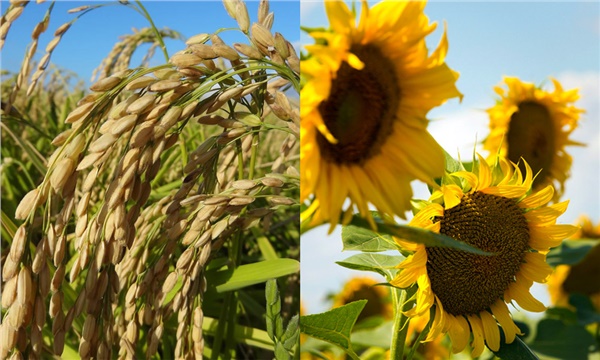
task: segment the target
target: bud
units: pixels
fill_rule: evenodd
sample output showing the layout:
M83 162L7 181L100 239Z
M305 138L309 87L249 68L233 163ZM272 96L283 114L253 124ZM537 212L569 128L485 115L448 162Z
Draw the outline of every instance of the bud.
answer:
M240 1L236 6L236 19L238 23L239 28L246 34L248 34L249 26L250 23L248 11L246 5L243 1Z
M269 4L268 0L260 0L260 2L258 10L258 19L259 23L263 24L265 20L269 13Z
M263 22L260 23L268 29L271 30L274 20L274 13L272 12L270 12L265 18Z
M236 8L237 4L241 1L237 0L223 0L223 3L226 10L230 17L231 17L234 19L236 19Z
M276 32L274 40L275 40L275 47L277 51L281 56L284 59L288 58L290 55L286 40L285 39L280 33Z
M252 26L252 37L257 43L266 47L274 47L275 41L269 29L262 25L255 22Z
M236 50L240 53L246 56L251 59L257 60L261 60L263 57L260 52L253 47L245 44L238 43L234 43L233 45Z

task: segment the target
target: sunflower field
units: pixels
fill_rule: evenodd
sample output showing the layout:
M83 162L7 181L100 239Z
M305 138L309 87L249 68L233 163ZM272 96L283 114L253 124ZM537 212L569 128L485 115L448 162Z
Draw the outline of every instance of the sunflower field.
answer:
M285 35L277 31L275 8L266 0L250 4L240 1L193 4L197 16L213 14L220 20L212 29L202 25L186 36L170 28L157 28L150 10L159 8L184 13L186 6L123 1L111 3L2 1L1 40L3 63L20 62L16 69L2 69L2 311L0 358L129 359L189 359L292 358L299 353L299 231L299 153L299 59L293 44L298 29ZM96 73L78 74L53 63L53 54L60 54L62 42L77 39L82 47L104 36L102 31L78 32L79 26L103 12L102 21L110 20L111 10L116 18L141 20L147 26L122 35L103 57L95 59ZM29 37L24 55L6 51L25 32ZM84 52L72 48L68 57L87 62ZM178 28L178 18L173 16L171 27ZM80 76L95 77L89 84ZM53 19L68 19L58 25Z
M300 322L302 359L425 359L470 358L533 359L544 358L577 359L600 358L600 280L598 226L585 215L571 225L560 218L578 200L598 201L598 119L585 119L586 110L580 106L582 95L579 88L569 88L550 74L548 83L537 85L515 76L504 76L500 85L494 87L492 105L478 111L488 120L484 138L475 141L467 154L441 147L445 136L482 135L471 130L473 124L457 119L462 127L445 126L446 133L437 139L429 129L432 110L450 101L460 102L472 94L461 92L459 71L449 65L451 46L452 21L445 23L437 46L431 46L430 39L438 24L429 21L425 2L380 1L376 3L324 1L327 25L308 19L311 25L302 27L307 37L301 65L301 228L303 241L312 237L341 243L342 251L356 251L355 255L336 259L336 265L356 271L376 273L376 277L355 275L337 293L331 288L326 312L303 311ZM584 126L595 133L586 156L592 159L588 176L570 171L577 160L569 151L589 145L575 139L574 132L587 121L596 121ZM457 12L481 15L493 9L497 18L516 10L547 9L541 6L463 4ZM584 179L589 193L570 202L566 195L571 176ZM302 247L303 286L312 278L303 259L319 256L318 263L329 259L312 251L313 246ZM502 61L492 61L482 50L481 57L491 69L503 69ZM597 97L599 81L596 64L589 83ZM542 283L552 303L549 307L537 298ZM428 193L415 196L414 179L424 184ZM597 26L600 10L596 5L588 7ZM436 112L436 125L445 121L445 112ZM585 99L597 115L597 99ZM431 8L453 10L438 3ZM303 298L316 299L303 290ZM322 225L326 230L312 235ZM598 60L598 44L593 55ZM508 55L504 68L510 68Z

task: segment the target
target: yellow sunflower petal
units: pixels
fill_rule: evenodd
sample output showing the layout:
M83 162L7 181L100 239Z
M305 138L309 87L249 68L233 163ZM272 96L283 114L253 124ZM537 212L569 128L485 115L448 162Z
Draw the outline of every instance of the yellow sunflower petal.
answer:
M536 282L541 283L545 282L548 276L552 273L552 269L546 262L546 256L543 254L530 252L525 254L525 262L521 266L520 272L527 278L531 280Z
M470 329L467 320L462 316L456 316L448 315L451 323L449 329L449 335L451 339L452 345L452 352L456 354L464 350L467 344L470 337Z
M365 27L369 19L369 9L367 0L362 0L361 3L361 10L359 23L358 28L358 36L363 37L365 32Z
M526 208L536 208L544 205L548 203L552 198L554 194L554 189L550 184L543 189L532 194L527 196L526 198L519 202L519 206Z
M357 70L361 70L363 69L365 65L364 64L357 56L353 54L349 54L347 60L348 64Z
M481 319L486 342L489 348L493 351L498 351L500 346L500 335L498 326L495 320L491 314L484 310L480 312Z
M517 302L520 307L528 311L535 312L541 312L547 310L543 303L533 297L529 291L529 287L524 285L522 281L517 281L512 283L506 291L509 295L509 297L513 299Z
M553 225L556 221L556 219L566 211L569 201L565 201L560 203L545 207L532 210L526 213L525 216L529 222L537 226L542 226Z
M465 171L460 171L450 174L452 176L460 177L466 180L469 184L469 189L473 188L474 189L477 187L478 181L477 175L471 172Z
M314 214L319 207L319 203L318 200L316 200L311 203L311 204L306 210L301 213L301 222L308 220L308 218Z
M447 54L448 49L447 30L447 24L448 23L444 22L444 30L439 44L435 51L432 54L430 58L430 64L433 66L438 66L444 63L445 58Z
M325 7L330 24L331 27L334 32L343 34L348 33L350 29L354 28L355 22L354 17L352 13L345 3L341 1L333 1L329 0L325 2Z
M545 251L550 248L558 246L564 240L576 232L578 227L566 224L558 224L556 225L549 225L544 227L532 226L529 227L530 233L530 246L539 251Z
M395 286L401 288L405 288L411 285L417 281L419 277L424 271L424 266L426 263L426 252L424 248L418 250L415 254L408 256L403 262L396 266L397 268L402 269L390 283Z
M418 284L417 297L417 303L414 308L415 314L421 314L429 310L434 303L435 298L431 289L429 279L426 273L425 273L418 277L417 284Z
M505 335L506 343L513 343L516 334L521 334L520 330L515 324L511 317L507 306L503 300L500 299L490 306L493 314L501 325Z
M463 195L462 189L455 185L449 185L445 186L442 186L443 197L444 201L444 207L446 210L454 207L459 204L461 199Z
M484 347L484 339L483 326L481 320L478 316L474 315L467 315L471 327L473 335L473 340L471 345L473 349L472 348L471 356L474 358L480 356L483 351Z
M431 341L439 336L443 330L445 323L445 314L442 307L441 302L437 301L436 300L436 304L434 320L429 331L428 335L424 341L426 342Z
M411 226L422 227L427 226L431 224L431 219L437 216L443 216L444 212L444 208L438 204L431 204L424 208L411 220L410 224Z
M396 287L401 288L407 288L415 282L419 275L421 271L410 269L404 269L398 273L395 278L390 281L390 284Z
M343 204L348 195L348 190L346 187L346 183L343 181L342 172L339 168L334 168L328 176L330 182L329 186L331 197L330 214L330 218L335 219L339 219L340 217Z
M479 160L476 166L478 174L478 179L477 190L489 188L492 180L491 170L488 164L485 160L481 155L477 154Z
M527 193L530 187L526 186L506 185L500 185L498 186L493 186L480 190L483 193L499 196L507 198L519 198Z
M397 268L405 268L403 269L412 268L421 268L426 265L427 259L427 253L424 247L422 247L412 255L408 256Z
M377 204L378 209L383 212L387 214L393 214L393 210L384 197L383 198L378 190L378 185L373 181L372 177L367 174L363 169L357 166L352 166L348 168L352 176L356 181L357 186L360 186L364 199L368 199L372 203ZM354 199L355 203L358 199Z

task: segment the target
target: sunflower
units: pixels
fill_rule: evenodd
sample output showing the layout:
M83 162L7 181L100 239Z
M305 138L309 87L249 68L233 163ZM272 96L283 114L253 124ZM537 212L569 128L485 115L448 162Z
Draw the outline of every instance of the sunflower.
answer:
M548 289L551 301L554 305L564 307L570 307L569 300L569 295L573 293L577 293L589 296L596 310L600 312L600 283L592 280L596 279L600 273L600 223L594 227L590 219L586 217L579 219L580 230L570 238L574 240L583 239L591 239L598 240L598 243L591 249L583 260L578 263L571 266L567 265L558 265L555 269L554 273L548 278Z
M418 346L416 353L420 354L424 359L435 360L442 360L450 358L450 352L448 347L443 342L445 337L442 333L430 341L419 344L415 344L420 334L426 328L428 321L423 317L410 321L406 337L407 343L411 346Z
M568 138L577 125L580 114L585 111L572 105L579 98L578 89L565 90L557 80L552 79L554 86L554 92L547 91L513 77L505 77L504 81L508 89L506 92L502 87L496 87L495 91L501 98L493 107L487 110L490 118L490 134L484 142L484 148L490 152L492 158L498 155L505 157L514 162L518 162L521 157L529 163L536 177L533 183L533 189L541 189L550 184L556 188L554 201L558 201L564 190L564 184L569 175L572 159L564 148L569 145L583 145ZM520 169L523 170L523 162Z
M411 225L444 234L495 255L485 256L447 248L429 247L396 239L399 244L412 253L397 267L401 270L391 284L404 289L417 283L416 306L405 314L418 319L434 317L431 329L425 341L431 340L443 333L449 333L454 353L463 351L473 333L471 356L476 357L482 353L485 341L490 349L498 350L500 343L499 323L505 335L507 343L511 343L520 331L511 318L507 303L514 301L523 309L537 312L545 310L545 306L528 292L534 282L544 282L552 270L545 260L549 248L559 245L563 239L574 233L576 227L569 225L555 225L556 218L566 210L568 201L545 207L554 194L551 184L538 192L531 191L533 176L530 166L524 160L525 178L518 165L499 157L492 167L479 155L479 161L474 164L472 172L460 171L447 175L439 189L434 191L430 199L411 221Z
M412 193L410 182L414 179L430 182L444 173L444 151L427 131L426 112L450 98L462 96L455 87L458 74L447 67L444 61L448 45L445 32L436 50L429 56L424 38L436 28L423 13L425 2L407 2L383 1L370 8L363 0L359 24L355 25L355 16L342 1L325 1L325 6L332 30L309 32L317 43L306 47L310 57L302 62L302 74L305 80L301 93L301 201L312 200L311 204L302 214L302 221L310 219L313 226L328 221L333 226L338 223L341 214L350 215L353 209L372 221L368 207L371 203L382 213L404 217L405 211L409 210ZM344 202L349 198L348 206L343 210Z
M355 301L364 299L368 301L358 318L357 322L373 316L379 316L385 319L391 319L393 315L389 290L383 286L376 286L377 282L373 279L369 277L354 277L348 281L340 292L334 298L333 308L339 307Z

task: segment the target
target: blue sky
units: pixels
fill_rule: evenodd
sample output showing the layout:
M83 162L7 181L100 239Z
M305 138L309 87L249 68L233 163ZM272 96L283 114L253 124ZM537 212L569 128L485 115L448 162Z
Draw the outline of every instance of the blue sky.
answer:
M132 28L140 29L149 26L148 21L135 11L114 1L114 5L98 9L84 15L66 32L51 58L52 64L76 72L82 80L89 81L93 71L109 53L121 35L132 33ZM165 27L178 31L186 38L201 33L211 33L220 28L237 28L237 22L228 15L221 1L142 1L159 30ZM12 26L1 54L2 68L15 72L19 70L25 51L31 40L31 32L34 27L43 17L51 2L47 1L39 5L33 1L28 4L23 13ZM273 30L282 33L287 40L297 44L300 38L299 21L300 1L270 1L270 8L275 14ZM53 33L60 25L73 19L77 14L68 14L67 10L83 5L101 4L106 2L57 1L52 12L48 29L40 38L36 59L41 58L46 45L53 37ZM228 43L248 41L240 31L229 31L219 35ZM169 55L185 48L184 42L167 39L166 44ZM257 22L258 1L246 1L251 21ZM148 48L146 45L137 51L131 66L137 66ZM164 63L164 57L158 48L151 66ZM8 1L1 1L2 13L9 6Z
M470 157L477 139L482 140L488 133L488 119L484 109L493 106L496 96L492 88L501 83L503 76L516 76L526 81L544 85L547 90L554 90L548 76L557 78L566 89L580 88L581 99L575 104L586 110L580 121L580 126L571 134L574 140L586 143L588 147L570 147L566 149L573 157L572 177L567 181L564 199L570 199L569 209L558 221L564 223L574 222L580 214L588 214L594 222L600 221L600 120L600 2L448 2L434 1L427 4L425 14L438 24L438 29L426 39L431 50L437 46L446 20L448 29L449 51L446 60L450 67L461 74L456 86L465 96L462 103L452 100L429 112L430 123L429 130L440 144L451 154ZM334 263L355 254L351 252L342 253L339 227L328 237L326 226L312 230L302 236L301 260L302 298L308 313L324 311L331 305L324 300L327 293L337 292L345 281L353 276L371 274L352 271L341 267ZM301 25L309 27L328 26L322 1L302 2ZM427 198L429 194L422 183L413 182L414 198ZM536 297L548 305L548 297L544 288L539 286L533 290ZM301 40L303 44L312 43L311 38L303 34Z

